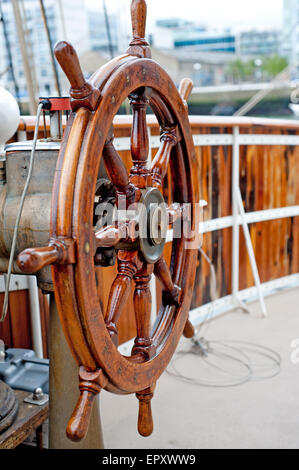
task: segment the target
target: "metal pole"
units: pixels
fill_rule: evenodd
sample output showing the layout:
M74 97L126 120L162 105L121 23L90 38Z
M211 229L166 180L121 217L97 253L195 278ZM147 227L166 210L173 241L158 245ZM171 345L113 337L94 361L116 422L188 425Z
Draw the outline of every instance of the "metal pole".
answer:
M52 41L46 15L46 11L44 5L43 0L39 0L42 17L48 42L50 53L50 55L52 66L54 78L56 90L57 90L58 96L61 96L61 90L59 80L58 70L57 65L55 61L54 54L53 50L54 46L52 43Z
M49 431L49 448L54 449L104 449L99 409L99 400L94 405L88 433L85 439L78 443L74 443L67 438L65 430L69 419L72 413L79 396L78 381L78 366L71 354L63 333L59 318L57 309L53 294L51 294L50 301L50 339L49 344L50 348L50 400Z
M22 23L22 20L19 7L17 0L12 0L14 14L18 36L20 48L22 56L28 92L29 98L29 108L31 115L35 115L37 106L36 98L29 62L27 52L26 45Z
M244 311L248 312L248 310L244 303L238 298L239 286L239 251L240 247L239 238L240 233L239 224L240 215L243 228L247 249L251 266L261 305L263 316L267 315L256 262L248 226L245 219L245 213L243 205L239 182L240 160L239 127L234 127L233 132L233 144L232 167L232 214L233 218L232 253L232 303L236 306L241 307Z
M31 74L33 82L33 86L35 90L39 90L39 88L37 82L36 70L35 63L34 54L34 50L31 38L30 32L28 28L28 24L27 20L25 7L24 2L24 0L20 0L22 1L19 1L21 9L21 13L23 20L23 27L24 35L28 53L28 58L30 65Z
M58 4L60 13L61 22L63 38L66 40L67 40L67 33L66 29L65 20L64 12L62 2L61 0L58 0Z
M33 342L33 348L38 358L43 358L43 353L42 334L41 329L40 308L37 283L35 276L27 276L28 281L29 295L30 308L31 322Z
M252 243L248 226L245 219L245 212L242 201L242 197L241 192L239 187L238 189L237 197L238 201L238 205L241 217L242 224L246 243L248 253L252 271L257 289L262 312L263 316L265 317L267 316L267 312L262 291L260 279L256 261Z
M233 131L233 143L232 166L232 214L233 218L232 237L232 290L233 302L237 304L238 300L237 296L239 289L239 226L238 217L239 213L238 208L238 202L236 196L239 185L239 128L234 126Z
M12 80L14 84L16 98L19 104L19 97L20 99L19 92L19 88L15 76L13 63L11 50L8 33L7 31L6 22L2 6L2 0L0 2L0 21L2 22L3 26L3 31L6 49L8 59L10 75Z
M107 35L109 52L112 60L114 56L113 47L111 35L109 19L107 11L106 4L105 0L103 0L103 4L104 14L106 26Z

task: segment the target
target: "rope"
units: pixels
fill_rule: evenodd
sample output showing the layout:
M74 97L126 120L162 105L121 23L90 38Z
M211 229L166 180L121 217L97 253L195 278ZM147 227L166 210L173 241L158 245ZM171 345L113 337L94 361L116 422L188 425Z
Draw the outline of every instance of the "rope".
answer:
M250 381L257 381L272 378L278 375L281 369L281 356L275 351L262 345L255 343L236 339L230 340L206 340L207 334L212 322L210 321L214 312L214 303L217 297L217 283L214 265L206 253L201 248L199 249L204 259L210 264L211 278L211 296L212 298L211 307L202 323L196 330L196 334L191 340L191 346L186 350L177 351L168 368L166 371L169 375L191 384L207 387L224 388L237 386ZM189 354L198 359L197 370L200 374L201 378L196 378L193 373L189 376L178 369L178 362ZM204 379L203 376L204 369L207 369L222 376L214 380ZM262 358L266 363L258 363L253 361L252 355Z
M5 291L4 300L0 322L4 321L6 317L8 309L8 298L10 283L15 251L18 231L20 221L22 214L24 203L30 182L33 170L35 155L35 153L38 136L39 125L41 113L43 107L43 103L39 103L37 111L37 115L35 127L29 167L28 173L25 185L22 194L15 224L11 248L9 261L8 270L7 274L3 274L5 283Z

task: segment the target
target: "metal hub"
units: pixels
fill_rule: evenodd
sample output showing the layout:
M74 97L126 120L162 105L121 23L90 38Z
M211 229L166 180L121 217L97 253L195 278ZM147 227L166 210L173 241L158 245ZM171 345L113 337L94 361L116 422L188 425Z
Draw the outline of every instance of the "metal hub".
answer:
M139 237L140 249L146 261L150 263L155 263L162 255L166 240L167 228L167 219L168 221L166 206L163 196L157 188L149 188L144 190L140 201L139 218Z

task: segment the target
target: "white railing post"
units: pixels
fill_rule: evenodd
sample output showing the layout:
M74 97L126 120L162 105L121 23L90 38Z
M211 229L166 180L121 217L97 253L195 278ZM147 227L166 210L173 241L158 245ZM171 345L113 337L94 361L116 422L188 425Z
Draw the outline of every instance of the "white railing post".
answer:
M240 188L240 179L239 175L240 171L240 140L239 127L234 127L233 132L232 174L232 219L233 217L232 228L233 232L232 239L232 301L233 305L241 307L243 310L248 311L244 303L240 300L238 295L239 289L239 250L240 246L239 239L240 234L239 229L240 222L242 223L246 244L247 250L256 286L263 316L267 315L264 299L262 292L260 280L249 230L245 217L246 215L244 210Z
M265 317L267 316L267 312L262 290L259 274L254 252L249 230L248 225L246 222L245 211L243 205L241 193L240 188L238 188L238 195L237 193L239 212L240 210L241 221L244 233L248 254L255 283L257 290L263 316Z
M43 352L42 335L40 313L40 306L39 301L37 281L35 276L28 276L27 279L28 279L29 299L30 306L31 324L32 332L33 348L38 358L43 358Z
M239 170L240 164L239 157L240 159L239 138L239 127L234 127L233 130L232 169L232 215L233 219L232 224L232 299L235 304L239 303L238 299L239 283L239 222L238 218L239 214L238 203L236 195L239 188Z

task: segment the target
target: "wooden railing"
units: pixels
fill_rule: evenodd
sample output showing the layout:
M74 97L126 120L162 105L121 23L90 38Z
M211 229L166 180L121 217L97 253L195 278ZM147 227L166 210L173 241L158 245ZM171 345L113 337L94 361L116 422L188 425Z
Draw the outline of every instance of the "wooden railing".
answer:
M199 229L204 233L202 249L209 258L214 267L216 276L216 296L220 299L214 305L215 314L228 310L240 301L259 296L262 310L264 294L287 285L298 285L299 274L299 122L286 120L194 116L190 117L198 162L198 178L201 184L201 196L208 204L204 212L204 222ZM199 251L197 273L193 296L191 317L196 324L204 318L211 306L213 287L210 265ZM130 162L130 134L131 120L130 116L115 116L115 146L129 168ZM132 307L120 320L120 340L125 341L135 335L135 322ZM101 284L100 292L104 306L107 301L110 286L115 275L115 268L99 269L99 279L106 282ZM32 139L35 122L35 117L22 117L16 140ZM152 158L154 157L159 146L159 128L154 116L148 116ZM162 295L158 284L155 293L158 303ZM243 206L238 205L239 188ZM42 125L39 137L43 137Z

